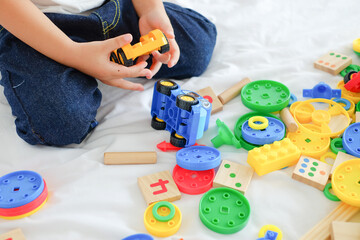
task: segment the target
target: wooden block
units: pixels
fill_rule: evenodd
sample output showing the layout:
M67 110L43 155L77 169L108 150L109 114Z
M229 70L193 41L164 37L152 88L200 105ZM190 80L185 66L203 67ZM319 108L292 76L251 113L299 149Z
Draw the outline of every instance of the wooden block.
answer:
M314 67L318 69L329 73L335 75L339 74L340 72L352 63L352 61L351 57L347 56L346 55L333 52L330 52L323 56L315 62L314 63Z
M330 174L332 174L336 167L340 165L340 164L344 162L352 159L356 159L357 157L344 153L339 151L332 167Z
M332 226L331 239L334 240L359 240L360 238L360 223L346 222L342 222L334 221L333 223L332 221Z
M4 234L0 235L0 240L26 240L26 239L22 232L20 228L18 228Z
M228 187L239 191L245 194L249 184L252 178L254 171L252 168L238 163L232 162L227 160L223 160L216 174L213 184L214 187Z
M240 94L242 88L247 84L251 82L252 81L248 78L244 78L239 82L223 92L219 95L218 96L218 97L222 103L223 104L225 104L234 98L238 95Z
M181 194L171 175L169 171L163 171L157 173L141 177L138 178L138 184L146 202L148 206L152 203L159 201L173 201L181 199Z
M223 110L223 105L219 99L216 95L211 87L209 87L211 86L207 87L197 91L195 92L197 93L201 96L209 100L212 104L212 109L211 114L213 114L215 113Z
M301 240L326 240L330 239L331 225L332 221L346 221L348 220L358 212L359 212L360 208L354 207L344 203L340 203L331 213L324 218L318 223L308 232L303 236L302 236Z
M280 117L282 121L283 121L287 128L290 132L295 132L297 131L299 127L291 113L290 114L289 108L285 108L280 111Z
M133 164L152 164L157 162L157 156L155 151L151 152L108 152L104 153L104 164L109 165Z
M324 190L325 186L327 183L331 169L331 165L312 158L305 156L301 156L293 172L292 177L294 179L314 187L322 191Z
M360 112L356 112L356 117L355 122L360 122Z

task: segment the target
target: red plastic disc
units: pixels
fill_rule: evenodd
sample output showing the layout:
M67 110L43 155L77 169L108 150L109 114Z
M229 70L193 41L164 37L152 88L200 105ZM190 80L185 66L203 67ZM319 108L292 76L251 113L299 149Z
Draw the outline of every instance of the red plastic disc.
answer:
M193 195L200 194L206 192L212 187L214 178L215 176L215 170L213 169L202 171L197 171L189 170L182 168L177 165L176 165L173 170L173 178L180 191L184 193Z

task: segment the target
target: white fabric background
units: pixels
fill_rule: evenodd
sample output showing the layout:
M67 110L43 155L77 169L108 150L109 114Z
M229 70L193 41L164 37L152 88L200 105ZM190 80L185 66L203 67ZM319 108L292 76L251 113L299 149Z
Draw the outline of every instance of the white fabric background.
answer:
M10 108L1 94L0 107L0 175L19 170L32 170L40 173L47 182L50 193L48 203L37 213L24 219L12 221L0 220L0 233L20 226L29 240L75 240L79 239L96 240L103 239L118 240L135 233L146 232L143 222L143 216L146 206L137 184L137 177L172 169L175 164L175 152L164 153L156 150L156 144L165 140L169 142L169 133L165 131L154 131L150 125L150 108L154 81L135 80L145 84L145 92L129 92L101 85L104 100L98 113L99 127L81 144L60 148L28 145L16 135L14 121ZM331 50L350 55L356 65L360 63L359 57L352 52L352 41L360 36L359 16L360 2L355 0L342 1L312 0L295 1L279 0L248 1L240 0L183 0L175 2L198 11L209 18L216 24L218 31L217 45L209 67L202 76L178 82L183 89L197 90L209 86L218 94L248 75L252 80L269 79L284 82L300 100L303 88L311 88L322 80L335 88L340 78L313 68L313 61ZM198 205L201 195L194 196L183 194L181 200L174 202L182 211L183 223L176 236L189 240L200 239L208 240L231 239L256 239L259 229L266 224L276 224L284 233L284 239L298 239L334 208L337 204L326 199L321 191L291 179L292 167L259 177L255 173L246 195L251 205L252 212L248 225L241 231L232 235L222 235L208 230L201 222L198 216ZM102 164L104 151L154 151L158 151L158 163L154 165L106 166ZM199 143L212 146L210 139L217 135L216 119L220 117L232 130L237 119L251 110L246 109L238 97L224 106L224 110L211 117L209 128ZM221 146L222 158L246 164L247 151L229 146Z

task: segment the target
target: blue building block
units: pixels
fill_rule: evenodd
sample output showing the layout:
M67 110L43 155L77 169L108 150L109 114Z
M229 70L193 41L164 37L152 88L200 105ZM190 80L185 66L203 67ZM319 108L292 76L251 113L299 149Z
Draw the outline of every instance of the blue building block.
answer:
M221 160L221 156L220 151L215 148L211 147L203 146L193 146L188 148L184 148L178 151L176 154L177 165L185 169L196 171L203 171L215 168L220 165Z
M341 98L341 90L339 89L331 89L331 87L327 84L323 82L320 82L311 89L303 89L303 97L316 98L323 98L327 99L336 98Z
M269 117L265 117L268 119L268 127L262 130L257 130L250 127L248 123L248 120L243 123L241 131L243 137L245 141L252 144L261 145L270 144L274 142L275 141L279 141L283 139L285 135L285 125L280 120L273 118Z
M360 158L360 122L352 124L344 131L342 140L343 146L343 147L347 153L357 157Z
M153 240L155 239L151 236L147 234L136 234L129 236L121 240Z

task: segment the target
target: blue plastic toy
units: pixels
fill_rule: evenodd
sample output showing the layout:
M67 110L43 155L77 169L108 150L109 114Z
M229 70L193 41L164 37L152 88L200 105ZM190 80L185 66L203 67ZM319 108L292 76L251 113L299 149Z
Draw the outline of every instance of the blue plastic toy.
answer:
M350 101L344 98L336 98L331 100L338 103L342 103L345 104L344 109L347 111L350 109L351 105Z
M276 240L278 235L278 233L270 230L268 230L265 235L264 237L256 239L259 240Z
M121 240L154 240L154 239L151 235L145 234L136 234L129 236Z
M210 102L196 93L191 91L183 90L174 82L169 80L158 80L154 86L153 97L151 111L152 119L151 126L157 130L168 130L171 134L170 143L177 147L188 147L195 144L196 139L200 139L203 135L203 132L207 130L209 122L212 106Z
M303 97L316 98L323 98L327 99L336 98L340 98L341 96L341 90L339 89L331 89L331 87L327 84L323 82L320 82L311 89L303 89Z
M360 157L360 122L352 124L344 131L342 140L343 146L347 153L357 157Z
M37 173L32 171L16 171L3 176L0 179L0 208L13 208L22 206L33 201L40 196L43 191L45 186L44 181L41 176Z
M202 171L211 169L215 168L220 165L221 160L221 156L220 152L216 148L204 146L195 146L186 148L179 150L176 154L177 165L185 169L197 171Z
M270 144L274 142L275 141L279 141L283 139L285 135L285 126L280 120L273 118L269 117L265 117L268 119L268 127L262 130L258 130L254 129L249 126L248 120L243 123L241 131L244 140L252 144L261 145Z
M293 103L298 101L296 96L292 93L290 94L290 98L288 106L289 108Z

